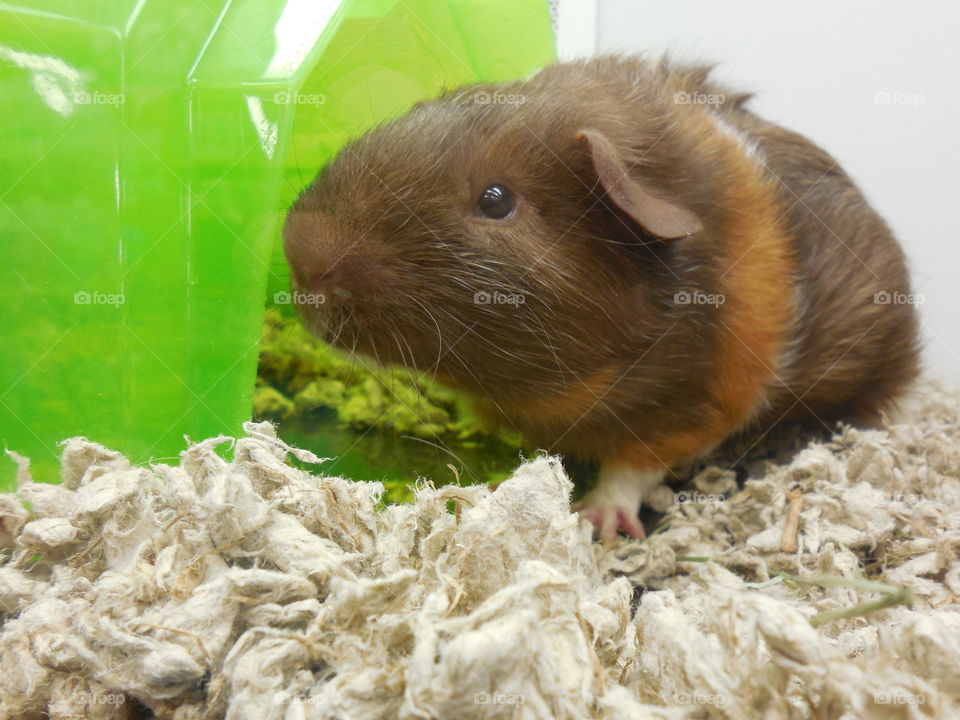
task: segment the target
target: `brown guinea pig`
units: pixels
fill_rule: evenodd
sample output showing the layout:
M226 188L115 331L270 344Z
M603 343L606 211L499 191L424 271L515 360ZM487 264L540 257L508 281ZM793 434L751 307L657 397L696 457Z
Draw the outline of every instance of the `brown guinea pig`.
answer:
M285 222L285 248L305 325L347 349L418 369L472 396L483 415L516 429L541 448L599 461L598 484L579 507L606 540L620 531L642 538L638 510L644 496L672 467L709 452L724 441L787 423L869 422L918 373L917 325L903 253L891 233L834 159L803 137L765 121L744 107L748 96L731 94L707 80L708 69L676 67L632 57L605 57L549 66L525 81L462 88L425 103L348 144L296 201Z

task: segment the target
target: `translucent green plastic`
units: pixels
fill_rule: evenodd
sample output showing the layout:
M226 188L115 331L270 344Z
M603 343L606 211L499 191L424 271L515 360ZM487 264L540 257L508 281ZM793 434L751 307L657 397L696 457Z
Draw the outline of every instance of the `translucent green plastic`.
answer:
M521 76L553 59L553 47L547 5L541 0L361 0L340 3L315 0L34 0L0 4L0 391L0 444L32 458L35 477L57 479L58 440L80 434L127 453L136 463L173 457L184 448L184 438L238 433L250 410L264 300L287 287L286 273L276 241L284 208L344 140L448 86ZM1 460L0 490L13 486L13 464Z

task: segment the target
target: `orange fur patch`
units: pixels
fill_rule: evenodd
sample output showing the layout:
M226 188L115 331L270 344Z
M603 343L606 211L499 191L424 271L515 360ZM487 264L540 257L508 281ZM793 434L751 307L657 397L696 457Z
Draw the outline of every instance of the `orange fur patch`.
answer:
M728 240L724 268L726 311L720 346L716 349L718 365L714 394L724 437L742 426L761 408L764 386L776 377L778 360L791 318L791 300L795 261L791 244L780 221L784 211L775 195L773 181L766 178L761 167L741 152L730 153L729 164L734 180L727 205L738 210L723 232Z
M725 301L718 346L713 349L716 359L712 406L704 413L702 426L667 436L629 445L611 461L628 463L640 469L670 467L681 461L706 453L743 426L764 406L764 388L773 380L791 316L791 282L795 263L790 242L780 222L784 209L776 198L774 186L759 164L748 156L734 139L703 128L703 135L714 141L723 137L724 161L730 172L729 192L723 204L737 211L722 230L727 242L722 270ZM709 122L709 118L702 116L694 120Z

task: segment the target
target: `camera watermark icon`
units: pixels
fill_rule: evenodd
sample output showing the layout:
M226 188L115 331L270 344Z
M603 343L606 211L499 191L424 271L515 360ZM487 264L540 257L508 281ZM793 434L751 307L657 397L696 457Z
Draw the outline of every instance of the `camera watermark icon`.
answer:
M674 703L682 705L710 705L720 707L726 704L728 700L725 694L719 693L683 692L674 693Z
M298 292L281 291L274 294L273 299L274 304L279 305L288 305L292 303L299 305L305 305L318 306L323 304L327 301L324 293L306 293Z
M689 492L681 491L673 494L675 503L680 504L686 503L697 504L715 504L725 502L727 498L722 494L709 493L709 494L696 491Z
M707 305L717 307L724 304L726 299L724 294L718 293L711 294L702 292L698 290L681 290L674 293L673 302L678 305Z
M704 105L715 106L722 105L726 99L724 94L720 93L705 93L697 91L691 92L685 91L681 91L674 94L674 104L681 104Z
M874 693L873 699L876 704L889 705L920 705L926 702L925 694L918 694L895 692Z
M308 93L296 93L288 91L282 91L273 94L273 103L280 105L308 105L318 107L326 103L326 97L324 94Z
M91 92L80 91L74 94L74 102L79 105L113 105L118 106L125 104L125 94L121 93L105 93L97 91Z
M95 291L79 291L73 294L73 303L76 305L106 305L116 307L125 304L125 295L122 293L106 293Z
M525 698L522 694L516 693L486 692L481 691L474 694L474 704L481 705L511 705L516 706L525 704Z
M473 97L475 105L510 105L519 106L524 104L527 99L525 95L519 94L506 93L499 91L490 92L484 91L477 91Z
M519 293L481 290L475 293L473 298L474 304L483 305L509 305L518 306L525 303L525 295Z
M926 103L926 96L921 93L906 93L898 91L885 91L874 92L873 101L875 105L906 105L915 107L919 107Z
M922 305L925 301L925 296L921 294L879 291L874 294L874 304L881 305Z

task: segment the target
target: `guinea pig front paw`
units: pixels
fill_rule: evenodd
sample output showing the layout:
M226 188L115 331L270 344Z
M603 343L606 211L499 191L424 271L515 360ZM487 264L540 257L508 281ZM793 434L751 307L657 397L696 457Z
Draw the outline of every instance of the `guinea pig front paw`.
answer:
M653 488L662 482L666 472L661 469L640 469L628 463L602 462L600 468L596 486L574 506L573 510L591 522L596 529L596 534L601 541L612 541L620 531L632 538L643 539L647 536L638 516L643 498Z
M630 508L605 505L592 506L588 504L580 503L573 507L577 513L589 521L594 526L597 537L602 541L607 542L614 540L621 531L631 538L640 539L645 539L646 535L645 530L638 516L639 507Z

